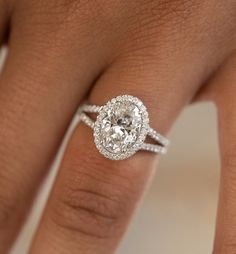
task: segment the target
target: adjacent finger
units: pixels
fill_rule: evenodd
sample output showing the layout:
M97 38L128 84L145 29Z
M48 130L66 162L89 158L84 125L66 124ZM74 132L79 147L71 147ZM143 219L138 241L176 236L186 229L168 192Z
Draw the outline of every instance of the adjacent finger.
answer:
M236 71L236 59L234 54L221 69L213 81L209 91L210 96L214 99L218 107L219 127L220 150L222 170L221 171L220 190L219 199L217 220L215 241L213 254L232 254L236 253L236 194L236 156L235 152L236 142L236 102L235 98L236 88L235 84L236 80L235 69Z
M9 53L3 72L0 78L0 117L1 121L0 138L0 253L6 253L15 237L27 213L33 197L41 181L45 174L76 109L79 102L87 92L89 86L102 67L102 60L105 55L102 49L91 50L93 42L88 36L79 37L85 31L83 24L76 26L63 23L66 15L70 15L63 9L59 16L53 6L37 6L43 1L17 1L12 19L12 31L10 36Z

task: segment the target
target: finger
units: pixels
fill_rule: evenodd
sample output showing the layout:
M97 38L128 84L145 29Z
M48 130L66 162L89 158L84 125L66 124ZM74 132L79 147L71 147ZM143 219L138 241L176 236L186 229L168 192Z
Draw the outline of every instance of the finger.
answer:
M149 110L152 126L162 133L166 133L180 111L191 99L200 86L225 57L224 48L220 53L215 51L217 44L223 42L221 37L214 38L214 29L206 28L204 24L211 24L212 20L195 24L201 20L197 15L190 15L192 4L185 4L183 10L187 7L188 19L183 29L182 14L186 18L185 11L179 15L180 7L176 1L171 1L161 6L154 1L147 4L141 4L142 1L129 2L117 1L115 5L116 14L112 18L109 14L114 6L109 3L107 7L104 1L102 8L103 17L110 17L108 23L117 28L117 24L123 24L121 31L117 29L111 44L108 44L108 48L115 48L115 57L110 65L106 67L103 75L96 83L89 97L89 101L96 104L103 105L106 101L119 94L130 94L141 98ZM153 155L141 152L127 160L112 162L102 157L94 147L91 131L85 126L79 125L75 130L70 140L54 187L31 250L32 254L48 253L53 254L94 253L98 254L113 253L126 229L130 219L151 177L153 171L156 166L156 161ZM196 26L201 32L201 42L195 43L196 35L192 30ZM206 10L205 5L199 10L200 14ZM170 10L176 10L176 6L178 11L173 14ZM138 17L132 13L138 11ZM126 13L130 13L126 21Z
M236 140L236 103L235 98L236 88L235 84L236 80L235 69L236 71L236 59L234 54L221 69L218 74L214 79L208 91L209 96L214 99L218 107L219 127L220 150L222 170L221 171L220 190L216 229L216 233L213 254L232 254L236 252L236 193L235 183L236 177L236 156L235 152Z
M46 172L79 102L87 91L88 86L99 72L102 67L101 60L105 54L102 49L96 50L98 56L91 49L93 41L83 35L83 40L79 37L83 32L83 25L75 26L68 24L59 25L68 13L61 7L56 8L62 10L59 16L53 6L36 6L43 1L16 1L17 5L14 9L9 53L4 70L0 78L0 117L1 121L0 138L0 253L6 253L15 237L26 215L34 195L42 179ZM45 14L51 11L51 15Z
M73 134L66 150L64 159L53 191L47 207L34 243L30 253L37 254L48 252L52 254L77 253L92 253L96 254L113 253L127 226L131 216L148 183L157 162L153 155L140 152L128 160L116 162L112 162L102 157L95 148L92 139L91 130L83 126L78 126ZM175 116L188 98L182 94L174 98L174 94L169 93L170 87L164 89L160 87L153 91L141 90L144 83L148 88L152 83L148 83L149 71L146 70L145 80L137 76L137 79L129 80L130 73L125 72L121 74L120 79L115 74L106 76L106 81L97 85L90 98L91 102L96 104L103 105L106 100L121 93L135 95L143 99L145 103L150 110L152 122L160 131L165 132L170 126ZM153 94L158 94L158 100L154 101ZM132 83L134 87L129 86L125 87L122 85ZM117 69L115 70L118 74L122 70ZM190 90L187 97L190 98ZM111 82L114 86L110 87Z
M127 160L114 162L104 158L96 149L93 142L91 130L81 124L75 130L68 144L57 179L30 252L34 254L48 253L53 254L72 254L76 253L97 254L113 253L125 231L139 201L145 190L157 163L154 154L139 152ZM175 53L173 62L166 58L166 65L159 61L166 52L166 47L158 52L159 56L151 57L150 51L131 52L132 56L126 55L115 62L97 82L91 92L88 100L93 104L103 105L108 100L115 96L122 94L130 94L141 98L148 109L150 114L151 124L162 133L166 133L181 110L189 101L200 84L200 80L204 78L201 69L207 63L197 61L201 60L196 56L190 55L194 62L192 66L183 61L181 54ZM170 48L175 52L173 44L171 43L165 46ZM196 61L201 68L195 69ZM168 69L162 67L168 65ZM147 47L142 45L142 49Z

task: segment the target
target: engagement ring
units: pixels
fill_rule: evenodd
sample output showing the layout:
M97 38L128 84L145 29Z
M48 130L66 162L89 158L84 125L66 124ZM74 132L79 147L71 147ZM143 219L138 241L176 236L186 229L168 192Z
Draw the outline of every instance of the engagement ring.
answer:
M78 111L79 119L80 120L93 129L94 142L99 152L108 159L115 160L123 160L135 154L139 150L144 150L156 153L165 154L169 143L168 139L164 137L149 126L149 116L146 108L140 99L129 95L122 95L114 98L107 102L104 106L100 106L85 104L80 107ZM96 113L98 114L96 121L94 122L89 114ZM146 137L150 137L155 143L145 143Z

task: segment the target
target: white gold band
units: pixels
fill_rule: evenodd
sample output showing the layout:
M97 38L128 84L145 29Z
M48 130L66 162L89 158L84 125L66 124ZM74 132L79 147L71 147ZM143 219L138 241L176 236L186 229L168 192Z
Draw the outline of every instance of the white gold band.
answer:
M79 120L83 122L88 126L93 129L94 133L95 144L100 152L106 157L113 160L119 160L127 158L139 150L143 150L156 153L163 154L167 153L167 147L169 144L169 140L157 132L149 126L149 121L148 114L145 107L141 101L135 97L127 95L119 96L113 99L103 106L99 106L86 104L82 105L78 110ZM98 116L95 123L88 114L97 112ZM156 144L145 143L144 141L147 136L151 138ZM138 136L137 140L134 139ZM114 125L114 119L116 120ZM129 120L129 126L127 123Z

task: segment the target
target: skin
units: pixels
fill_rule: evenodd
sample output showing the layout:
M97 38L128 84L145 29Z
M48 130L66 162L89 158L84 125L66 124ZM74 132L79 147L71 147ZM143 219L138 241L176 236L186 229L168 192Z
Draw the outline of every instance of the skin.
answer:
M236 59L235 55L236 41L236 4L234 0L138 0L134 1L120 0L49 0L30 0L8 1L0 0L0 40L2 45L7 43L9 51L0 79L0 254L8 253L25 219L37 191L48 170L75 111L80 103L86 98L92 103L101 105L113 97L122 94L129 94L140 97L149 110L152 126L162 133L166 135L183 108L194 101L211 100L217 107L219 123L219 134L222 168L215 241L213 249L214 254L232 254L236 252L236 157L235 153L236 139L236 73ZM152 177L158 162L158 157L150 153L140 152L126 161L112 162L102 157L94 146L90 129L83 125L77 125L70 139L59 172L29 253L34 254L72 254L76 253L91 254L109 254L115 252L135 210Z

